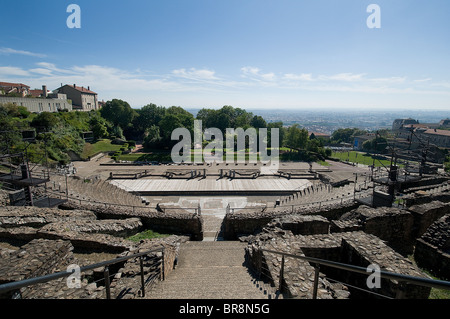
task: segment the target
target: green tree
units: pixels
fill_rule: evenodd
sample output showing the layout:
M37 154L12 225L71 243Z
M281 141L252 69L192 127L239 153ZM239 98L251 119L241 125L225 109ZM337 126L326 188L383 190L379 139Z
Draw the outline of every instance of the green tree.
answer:
M125 139L122 128L118 125L114 125L111 130L110 135L120 139Z
M4 110L5 111L7 116L21 118L23 119L28 117L31 113L28 111L26 107L16 105L12 103L5 103L5 104L1 106Z
M160 134L160 130L158 126L154 125L152 125L147 131L146 136L143 143L144 148L149 149L158 149L163 147L162 142L163 140Z
M56 114L54 113L47 112L43 112L39 114L31 121L31 126L35 128L39 131L49 131L53 129L59 122L59 120Z
M159 123L159 127L161 136L165 144L168 146L173 144L173 141L171 141L171 136L173 131L177 128L179 128L184 127L181 121L176 115L172 114L166 114Z
M387 147L387 139L383 137L378 137L371 140L368 140L363 143L363 150L368 151L370 151L380 153L384 152Z
M107 127L104 122L99 121L95 121L95 122L92 126L92 130L95 139L100 139L108 136L108 132Z
M127 128L131 124L133 120L138 114L134 109L132 109L128 103L122 100L116 99L111 100L113 101L107 101L100 111L102 117L111 122L114 126L119 126L123 129Z
M365 134L368 131L361 130L357 128L340 128L332 133L331 140L336 143L353 143L353 138L356 136Z
M204 109L199 110L197 114L197 120L201 120L202 122L202 126L205 128L215 127L216 122L215 119L217 115L217 111L216 110L203 108Z
M138 137L145 137L144 135L147 130L154 125L156 125L159 123L166 113L166 109L164 107L160 106L151 103L144 106L140 109L136 110L137 114L133 121L133 130L137 138Z
M252 126L253 114L246 111L240 108L234 108L228 105L224 105L221 109L216 110L203 108L197 114L197 119L202 120L202 124L204 128L219 128L224 135L227 128L243 128L244 130ZM265 121L260 117L255 117L254 123L256 128L262 127L266 127Z
M284 145L292 149L302 149L306 148L308 140L308 131L304 129L300 128L298 124L294 124L287 129L285 137L286 139Z
M272 129L278 129L279 140L278 141L278 145L280 148L283 144L284 136L285 131L283 127L283 123L280 121L276 122L272 122L267 124L267 142L268 147L272 147L271 143L272 135Z
M250 123L251 126L258 129L259 128L265 128L267 127L267 123L266 122L262 116L260 116L254 115Z

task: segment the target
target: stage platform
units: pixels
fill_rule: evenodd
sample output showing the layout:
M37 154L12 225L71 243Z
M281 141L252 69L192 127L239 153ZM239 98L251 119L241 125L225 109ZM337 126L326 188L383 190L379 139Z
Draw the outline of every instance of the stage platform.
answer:
M140 196L148 195L244 195L262 195L266 194L279 195L287 195L303 189L312 185L310 181L303 179L288 180L286 179L265 179L259 178L257 179L236 179L232 180L226 179L198 179L182 180L178 179L174 180L163 179L115 180L110 180L110 183L127 191Z

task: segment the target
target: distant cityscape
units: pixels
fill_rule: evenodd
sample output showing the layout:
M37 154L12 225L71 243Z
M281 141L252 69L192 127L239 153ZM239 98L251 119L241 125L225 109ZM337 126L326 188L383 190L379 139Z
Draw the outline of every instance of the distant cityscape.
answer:
M331 134L336 130L340 128L358 128L364 130L373 131L383 129L391 129L395 119L408 118L416 119L420 123L437 123L443 119L450 117L450 111L440 110L360 110L349 109L347 110L325 109L315 110L269 109L248 109L247 111L252 112L263 117L268 123L273 122L282 121L284 126L288 126L297 124L311 132ZM186 109L195 116L199 109Z
M401 110L371 109L367 110L361 109L340 109L334 108L324 109L289 109L275 108L273 109L245 109L255 115L262 116L267 123L281 121L285 127L297 124L311 132L329 135L341 128L356 128L368 131L374 131L384 129L391 129L393 122L397 119L412 119L420 123L438 123L443 119L450 118L450 111L426 109L422 110L406 109ZM0 82L0 103L10 103L26 107L31 112L39 113L44 111L55 112L65 110L87 111L100 109L105 103L99 100L96 92L90 90L89 86L63 85L53 90L47 90L47 86L43 84L42 89L31 90L27 84L18 83ZM196 117L200 108L184 108Z

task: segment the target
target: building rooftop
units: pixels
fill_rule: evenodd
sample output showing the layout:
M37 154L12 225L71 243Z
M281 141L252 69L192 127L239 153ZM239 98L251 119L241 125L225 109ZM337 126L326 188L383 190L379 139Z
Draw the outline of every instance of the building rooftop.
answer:
M97 95L97 93L93 91L91 91L89 86L86 88L78 86L77 87L74 83L74 85L67 85L65 86L69 86L83 93L89 94L93 94Z
M30 88L30 87L24 84L20 83L1 82L0 83L0 87L19 87Z

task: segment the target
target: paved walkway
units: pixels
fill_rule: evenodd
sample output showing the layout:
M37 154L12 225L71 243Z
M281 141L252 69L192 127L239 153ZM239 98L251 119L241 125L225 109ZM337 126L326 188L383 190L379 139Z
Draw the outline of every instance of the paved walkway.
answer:
M159 282L147 292L146 299L263 299L274 298L274 296L268 294L257 280L252 275L244 264L245 258L245 253L244 248L247 244L236 241L214 241L210 242L204 241L202 242L189 242L183 243L180 247L180 252L177 267L166 277L165 281Z

